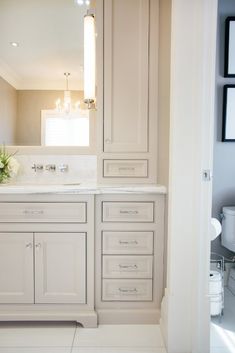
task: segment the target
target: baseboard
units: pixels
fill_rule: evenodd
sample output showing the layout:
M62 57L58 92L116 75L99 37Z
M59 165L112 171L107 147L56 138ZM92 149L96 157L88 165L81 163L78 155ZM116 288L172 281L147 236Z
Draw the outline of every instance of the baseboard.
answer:
M131 309L127 310L123 309L99 309L97 310L98 316L98 324L159 324L160 318L160 310L154 309L145 310L141 309Z

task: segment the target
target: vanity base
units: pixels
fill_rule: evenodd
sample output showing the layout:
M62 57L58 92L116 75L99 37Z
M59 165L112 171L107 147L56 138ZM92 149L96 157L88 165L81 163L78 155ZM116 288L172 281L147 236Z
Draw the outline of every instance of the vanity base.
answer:
M99 309L98 311L97 309L98 316L98 320L99 324L159 324L160 318L160 310L156 309L128 309L130 310L124 309Z
M36 312L32 310L26 311L15 310L14 312L9 310L2 310L0 307L0 321L75 321L81 324L85 328L97 328L97 313L94 311L82 311L76 312L75 309L74 312L68 311L59 312L38 311Z

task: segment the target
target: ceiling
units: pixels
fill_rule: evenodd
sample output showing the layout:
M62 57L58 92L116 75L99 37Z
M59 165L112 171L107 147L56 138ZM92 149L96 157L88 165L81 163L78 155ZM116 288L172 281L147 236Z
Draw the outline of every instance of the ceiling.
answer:
M64 72L70 72L71 76L69 80L69 89L83 89L83 17L87 9L85 5L79 7L74 0L0 0L0 75L7 81L17 89L65 89L65 83ZM18 47L14 47L9 43L14 42L20 43Z

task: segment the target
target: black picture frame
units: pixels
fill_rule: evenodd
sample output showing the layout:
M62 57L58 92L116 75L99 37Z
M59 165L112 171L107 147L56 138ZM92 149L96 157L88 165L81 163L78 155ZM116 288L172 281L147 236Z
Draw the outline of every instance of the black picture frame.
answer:
M235 84L227 84L229 85L224 85L223 92L223 111L222 130L222 142L235 142Z
M225 51L224 72L224 76L227 77L235 77L235 50L232 50L231 46L234 46L235 40L235 16L231 16L226 18L225 25Z

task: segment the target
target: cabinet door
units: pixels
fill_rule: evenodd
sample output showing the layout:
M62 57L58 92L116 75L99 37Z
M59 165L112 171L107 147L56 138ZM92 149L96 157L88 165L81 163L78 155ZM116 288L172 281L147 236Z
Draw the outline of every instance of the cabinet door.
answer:
M33 269L33 234L27 233L0 233L0 303L34 303L34 292Z
M104 152L148 152L148 102L149 70L149 0L104 0Z
M35 233L35 303L86 303L86 233Z

